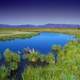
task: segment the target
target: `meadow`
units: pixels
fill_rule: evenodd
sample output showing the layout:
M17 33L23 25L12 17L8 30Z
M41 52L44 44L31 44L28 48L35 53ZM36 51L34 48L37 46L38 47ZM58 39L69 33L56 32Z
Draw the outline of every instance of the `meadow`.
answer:
M0 33L5 31L6 33L6 31L9 32L7 31L11 32L15 31L19 31L22 32L20 31L25 32L58 32L70 34L80 34L80 29L78 28L0 28Z
M0 28L0 40L4 40L8 39L6 40L10 39L21 38L29 38L33 36L38 34L40 32L54 32L59 33L72 34L78 36L76 37L80 37L80 29L74 28Z

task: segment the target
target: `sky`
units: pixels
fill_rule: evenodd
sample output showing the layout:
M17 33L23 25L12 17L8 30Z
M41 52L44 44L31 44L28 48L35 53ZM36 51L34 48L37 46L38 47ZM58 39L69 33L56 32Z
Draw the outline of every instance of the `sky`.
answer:
M52 24L80 24L80 0L0 0L0 24L9 24L13 25L24 24L31 24L38 25L51 23Z

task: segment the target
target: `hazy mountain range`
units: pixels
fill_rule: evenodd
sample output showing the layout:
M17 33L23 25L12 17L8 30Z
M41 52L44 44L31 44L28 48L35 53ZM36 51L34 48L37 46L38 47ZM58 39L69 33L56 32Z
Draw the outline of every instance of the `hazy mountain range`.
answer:
M28 25L30 24L22 25L10 25L4 24L0 24L0 28L80 28L80 25L68 24L51 24L39 25Z

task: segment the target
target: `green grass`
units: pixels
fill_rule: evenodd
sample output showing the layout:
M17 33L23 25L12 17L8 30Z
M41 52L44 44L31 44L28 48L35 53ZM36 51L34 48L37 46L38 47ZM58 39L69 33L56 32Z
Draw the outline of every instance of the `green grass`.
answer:
M79 38L80 38L80 34L77 34L76 37Z
M70 42L66 45L65 45L63 49L60 46L56 45L52 47L52 49L51 54L45 55L39 54L39 53L35 51L30 54L25 55L23 59L27 60L27 59L32 62L36 65L36 62L39 58L41 62L45 62L43 61L50 63L45 66L35 66L35 67L31 65L28 65L26 69L25 67L24 73L23 71L22 76L23 80L80 80L80 43L76 41L72 41ZM46 32L44 31L51 32L57 32L62 33L73 34L77 36L79 39L80 37L80 30L78 29L62 29L64 28L59 29L55 28L56 29L52 28L32 28L34 29L30 28L7 28L9 29L5 28L6 29L1 28L0 31L0 39L2 40L11 39L20 38L24 38L28 37L29 38L37 34L37 32ZM8 80L7 77L9 74L10 76L10 70L15 70L17 69L19 65L18 65L21 59L20 55L11 51L8 48L7 50L5 50L4 54L5 62L7 63L1 66L0 67L0 79L3 80ZM57 62L55 64L55 58L53 54L55 53L55 51L58 56ZM31 34L27 34L26 32L32 32ZM16 34L14 33L18 32L18 34ZM0 59L2 59L1 56ZM15 78L13 79L15 80Z
M62 48L60 52L58 52L59 57L58 55L58 61L55 65L55 63L51 63L48 65L44 67L39 67L27 66L29 67L25 69L23 75L22 73L23 80L27 80L25 79L30 80L80 80L80 43L72 41L73 42L69 42L64 48L63 50Z
M76 41L73 41L69 42L69 43L65 45L63 49L59 46L57 45L52 47L52 51L51 53L47 55L39 54L38 52L34 51L30 54L25 55L25 58L22 58L26 60L27 58L30 61L34 62L35 65L37 64L35 63L38 59L39 58L41 62L45 61L49 63L50 64L48 64L44 66L40 66L27 65L26 69L25 67L23 74L22 72L22 76L23 80L27 80L25 79L30 80L80 80L80 43ZM8 80L7 77L10 73L10 70L15 70L18 66L17 61L19 64L20 60L20 55L11 51L8 49L6 49L4 53L4 57L6 62L6 64L2 66L0 66L0 78L3 80ZM55 61L53 53L54 53L55 50L58 56L58 60L55 64L54 60ZM14 80L16 79L13 76Z
M80 34L80 29L74 28L0 28L0 33L6 31L12 31L10 32L14 31L15 33L15 31L26 32L58 32L62 33L75 34Z
M0 28L0 40L5 40L19 38L29 38L35 35L36 35L40 32L53 32L60 33L71 34L76 35L79 39L80 35L80 29L74 28ZM27 32L31 33L32 34L28 34Z
M19 38L23 39L26 38L30 38L38 34L39 33L32 32L28 33L24 32L23 33L19 32L16 34L15 32L13 33L8 33L7 35L7 31L6 33L0 34L0 40L9 40Z

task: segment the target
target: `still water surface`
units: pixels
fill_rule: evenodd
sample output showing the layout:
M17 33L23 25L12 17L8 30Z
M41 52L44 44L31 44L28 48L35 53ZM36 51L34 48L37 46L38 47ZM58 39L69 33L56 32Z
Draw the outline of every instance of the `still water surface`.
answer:
M69 41L74 40L76 39L74 35L69 35L67 34L55 33L43 32L38 35L28 39L29 38L22 39L8 40L4 41L0 41L0 52L4 52L6 48L8 48L13 51L15 52L19 51L22 52L23 50L23 48L25 48L29 47L31 50L33 48L37 51L41 53L42 53L46 54L50 52L51 50L52 45L61 45L62 47L68 43Z

